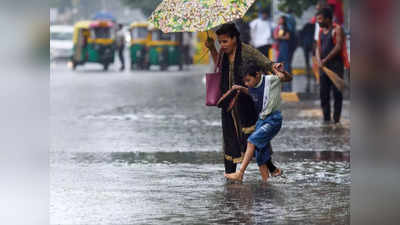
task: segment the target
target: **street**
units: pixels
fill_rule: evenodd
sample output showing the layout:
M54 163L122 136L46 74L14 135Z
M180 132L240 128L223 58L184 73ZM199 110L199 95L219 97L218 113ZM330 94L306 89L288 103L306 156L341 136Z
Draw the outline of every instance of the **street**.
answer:
M350 153L350 100L344 100L341 126L321 125L322 117L318 95L313 98L302 99L298 102L285 102L282 107L283 127L271 144L274 150L273 161L283 169L284 176L270 178L267 184L262 184L257 165L254 161L250 164L242 184L225 181L224 175L220 109L205 106L205 93L204 74L211 69L207 66L195 66L183 71L177 71L173 68L168 72L150 71L118 71L118 64L111 66L108 72L104 72L100 65L88 64L73 71L63 61L51 64L51 92L50 212L50 224L229 224L233 223L248 224L350 224L350 188L351 184Z

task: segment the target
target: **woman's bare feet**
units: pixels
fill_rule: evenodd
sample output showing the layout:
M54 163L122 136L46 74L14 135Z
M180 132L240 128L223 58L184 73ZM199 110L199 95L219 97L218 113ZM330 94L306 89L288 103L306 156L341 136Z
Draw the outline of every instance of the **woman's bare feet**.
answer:
M244 174L242 172L238 171L239 172L231 173L227 174L226 172L224 175L225 177L231 180L241 181L243 180L243 176Z

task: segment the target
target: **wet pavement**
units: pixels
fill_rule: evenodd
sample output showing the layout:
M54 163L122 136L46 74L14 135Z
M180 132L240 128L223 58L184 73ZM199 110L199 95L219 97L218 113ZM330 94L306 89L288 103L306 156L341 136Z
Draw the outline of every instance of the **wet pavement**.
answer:
M73 72L63 62L51 65L51 117L52 137L50 159L51 172L50 219L51 224L344 224L350 224L350 127L349 102L345 100L342 125L338 127L320 124L322 120L318 100L285 103L283 107L284 122L281 131L272 143L274 151L273 161L284 170L284 176L270 179L267 184L262 184L256 163L250 164L243 183L227 182L223 176L224 170L221 146L220 109L204 106L205 89L203 75L208 67L197 67L181 72L173 70L166 72L150 71L118 72L115 67L104 73L99 65L86 65Z

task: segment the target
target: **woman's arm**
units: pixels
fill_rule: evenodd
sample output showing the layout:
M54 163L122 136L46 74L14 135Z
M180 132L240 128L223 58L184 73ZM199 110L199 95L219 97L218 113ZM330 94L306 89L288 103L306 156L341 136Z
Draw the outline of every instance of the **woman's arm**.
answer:
M245 57L249 57L251 61L255 61L258 66L261 67L262 71L264 71L265 74L271 73L273 64L270 59L263 54L258 50L250 46L249 45L249 50L246 50L249 52L247 52Z
M285 32L285 34L279 39L285 40L289 40L290 38L290 33L289 32Z
M218 58L218 52L216 48L214 43L214 39L210 38L208 38L205 43L205 45L210 51L214 64L215 64L219 63L217 62Z
M238 85L233 85L232 88L234 90L238 90L238 91L246 94L249 95L248 90L248 88Z

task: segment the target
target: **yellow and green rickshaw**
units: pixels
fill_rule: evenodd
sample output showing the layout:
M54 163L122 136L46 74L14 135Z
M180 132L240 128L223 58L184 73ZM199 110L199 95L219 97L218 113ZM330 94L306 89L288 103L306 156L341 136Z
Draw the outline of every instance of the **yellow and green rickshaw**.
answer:
M148 23L144 22L135 22L130 25L131 42L130 47L130 48L131 69L148 69L147 54L147 45L151 39L151 32L148 31Z
M169 66L174 65L178 65L181 71L183 67L182 60L182 56L180 42L182 33L163 33L160 29L150 28L151 34L151 41L149 41L147 45L148 49L148 60L149 66L154 65L159 65L162 70L166 70Z
M107 21L82 21L75 24L74 28L73 41L74 42L73 49L73 53L71 61L74 69L79 65L83 65L87 62L92 62L99 63L103 65L104 70L108 70L108 66L114 62L115 42L115 34L114 23Z

